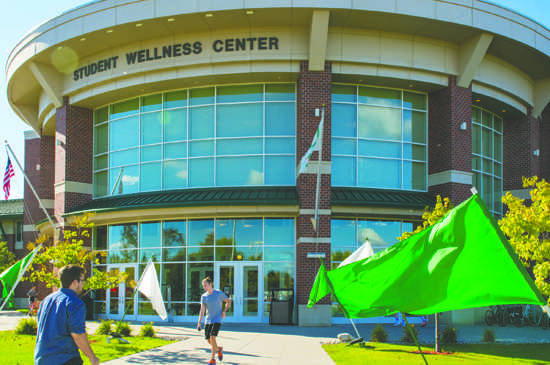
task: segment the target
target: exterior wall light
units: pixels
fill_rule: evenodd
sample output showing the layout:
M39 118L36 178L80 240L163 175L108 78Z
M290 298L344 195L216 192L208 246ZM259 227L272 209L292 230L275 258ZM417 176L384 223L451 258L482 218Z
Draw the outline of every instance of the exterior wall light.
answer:
M540 151L541 150L537 149L533 151L533 155L535 156L539 156L540 155Z
M461 123L460 128L462 130L466 130L467 128L467 124L468 123L465 122Z

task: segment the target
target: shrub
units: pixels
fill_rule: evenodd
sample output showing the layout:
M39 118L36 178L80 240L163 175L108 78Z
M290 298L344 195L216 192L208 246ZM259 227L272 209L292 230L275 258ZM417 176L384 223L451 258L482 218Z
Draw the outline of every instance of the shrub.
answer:
M443 331L441 337L441 342L447 344L455 344L457 343L457 339L456 328L446 327Z
M489 329L485 328L484 331L482 339L482 342L493 343L495 342L495 335L493 331Z
M101 321L101 323L98 327L95 333L97 334L95 335L108 335L111 333L111 329L112 321L108 320L109 321Z
M143 337L155 337L155 330L153 327L152 322L151 322L143 325L140 329L140 336Z
M406 325L404 328L403 326L403 335L400 341L411 344L415 343L415 341ZM418 340L418 330L414 324L410 324L410 328L414 334L414 335Z
M19 322L16 328L15 329L15 334L36 335L37 333L37 323L36 319L32 318L24 318L19 321Z
M381 324L378 324L376 328L373 330L371 338L372 337L372 342L386 342L388 337L388 334Z
M117 333L125 337L131 336L131 328L129 324L125 322L121 322L118 326ZM116 330L116 327L115 328Z

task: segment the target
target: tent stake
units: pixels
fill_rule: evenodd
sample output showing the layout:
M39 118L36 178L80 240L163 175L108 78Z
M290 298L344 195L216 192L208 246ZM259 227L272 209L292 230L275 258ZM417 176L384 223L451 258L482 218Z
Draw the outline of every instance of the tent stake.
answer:
M429 365L423 353L415 335L409 324L407 319L405 313L402 313L404 319L406 323L406 327L407 327L411 335L414 340L423 359L425 364L428 365Z

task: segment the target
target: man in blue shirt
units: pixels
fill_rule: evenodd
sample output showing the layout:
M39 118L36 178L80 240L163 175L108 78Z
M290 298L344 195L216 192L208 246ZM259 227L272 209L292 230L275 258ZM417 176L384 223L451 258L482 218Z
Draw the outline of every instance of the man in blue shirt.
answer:
M89 358L92 365L98 365L99 361L90 346L85 326L86 310L84 302L77 296L82 292L85 281L84 277L85 271L81 266L69 265L60 269L59 273L62 286L60 290L49 295L42 301L38 314L38 329L34 357L35 365L82 365L83 361L80 356L79 349Z
M222 320L226 316L226 312L231 305L230 299L221 291L213 288L213 283L209 276L202 281L203 288L206 292L201 296L201 306L197 329L201 331L201 323L206 310L205 331L205 338L211 346L211 360L207 363L211 365L217 364L215 358L217 352L218 360L222 361L223 357L223 350L221 346L218 348L216 338L218 336ZM224 302L226 303L225 308L222 308Z

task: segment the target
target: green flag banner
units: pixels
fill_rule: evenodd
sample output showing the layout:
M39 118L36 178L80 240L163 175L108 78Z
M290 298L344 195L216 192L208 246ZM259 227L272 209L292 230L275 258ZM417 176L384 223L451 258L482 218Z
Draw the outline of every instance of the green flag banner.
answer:
M348 318L361 318L379 316L402 312L420 315L460 309L502 304L547 304L498 226L496 221L479 196L475 195L451 211L433 226L370 257L328 272L321 266L310 294L308 308L312 306L328 294L332 293Z
M18 282L23 275L31 261L33 260L34 256L41 246L39 246L22 259L10 267L0 274L0 281L2 281L3 286L2 297L5 301L12 290L12 289Z

